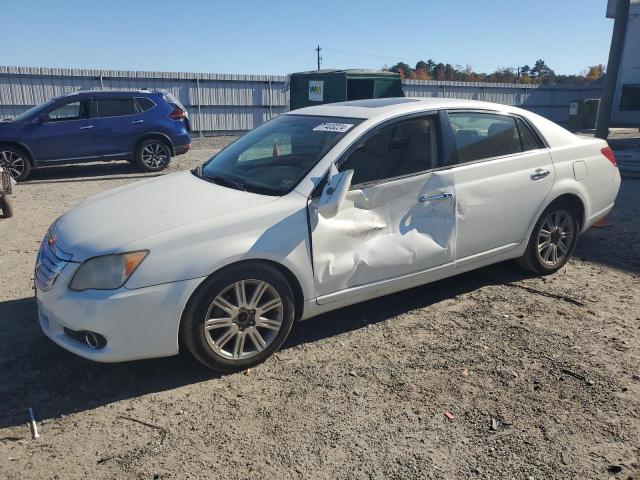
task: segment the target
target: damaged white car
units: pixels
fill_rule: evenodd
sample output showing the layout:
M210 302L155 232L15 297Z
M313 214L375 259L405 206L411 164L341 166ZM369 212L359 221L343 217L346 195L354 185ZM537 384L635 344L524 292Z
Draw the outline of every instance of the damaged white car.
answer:
M246 368L267 358L284 343L293 323L338 308L513 258L539 275L554 272L568 262L579 234L610 212L621 182L613 153L605 141L580 137L531 112L496 104L460 100L395 98L357 101L311 107L287 113L245 135L196 169L135 183L94 196L54 222L40 247L35 274L39 320L44 333L64 348L89 359L108 362L174 355L182 345L204 364L219 371Z

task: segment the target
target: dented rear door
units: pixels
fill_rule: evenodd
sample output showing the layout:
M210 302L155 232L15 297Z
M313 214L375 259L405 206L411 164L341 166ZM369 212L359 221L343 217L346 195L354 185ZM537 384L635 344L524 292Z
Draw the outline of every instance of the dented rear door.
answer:
M323 296L347 289L426 270L453 262L455 257L455 193L452 170L432 171L369 185L352 187L337 215L328 219L319 215L316 209L317 199L310 201L310 222L312 242L314 273L318 303L327 303Z

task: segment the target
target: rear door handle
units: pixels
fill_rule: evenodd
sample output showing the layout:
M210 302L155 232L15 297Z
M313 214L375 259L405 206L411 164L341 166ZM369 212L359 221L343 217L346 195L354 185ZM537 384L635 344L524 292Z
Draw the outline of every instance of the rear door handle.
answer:
M534 173L530 176L531 180L538 180L542 179L546 177L551 173L549 172L551 171L540 168L536 169Z
M80 127L80 130L85 130L94 128L94 126L92 125L88 125L86 126Z
M418 200L422 203L431 201L448 199L453 197L453 193L447 192L442 192L444 193L428 196L420 196Z
M136 121L132 121L129 123L134 124L139 124L144 122L144 120L134 120Z

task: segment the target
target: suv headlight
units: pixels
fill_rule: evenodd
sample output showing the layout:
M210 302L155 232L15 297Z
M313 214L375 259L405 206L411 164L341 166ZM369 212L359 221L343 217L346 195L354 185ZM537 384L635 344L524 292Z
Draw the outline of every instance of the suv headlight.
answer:
M69 288L79 291L90 289L105 290L110 290L119 288L123 286L131 275L150 252L145 251L137 251L120 254L113 254L95 257L86 260L78 269L75 273L70 283Z

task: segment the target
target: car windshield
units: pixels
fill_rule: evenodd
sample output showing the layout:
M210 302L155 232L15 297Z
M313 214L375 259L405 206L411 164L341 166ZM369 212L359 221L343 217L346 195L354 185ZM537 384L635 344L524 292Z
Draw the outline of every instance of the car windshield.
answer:
M49 100L42 104L32 107L14 118L14 121L21 121L26 119L40 111L46 108L55 102L57 100L54 98Z
M346 133L363 120L350 118L336 117L289 115L282 115L268 122L243 136L213 157L193 173L203 178L233 188L270 195L284 195L293 189L316 164Z

